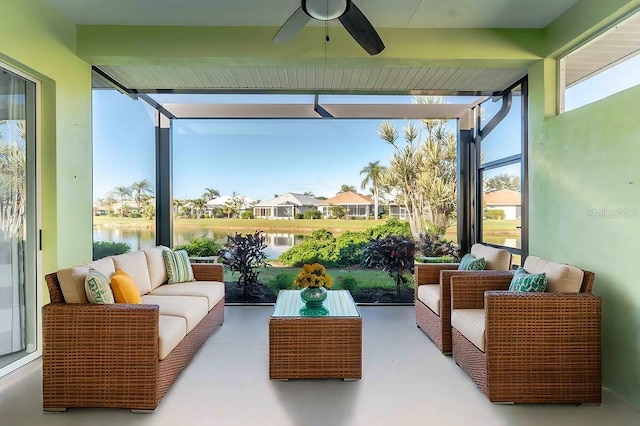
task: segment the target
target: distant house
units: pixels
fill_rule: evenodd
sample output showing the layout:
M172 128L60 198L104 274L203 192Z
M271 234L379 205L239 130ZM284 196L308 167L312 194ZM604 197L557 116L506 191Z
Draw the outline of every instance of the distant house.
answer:
M224 208L225 204L229 202L233 199L233 195L225 195L220 197L212 199L206 202L206 214L209 216L213 216L215 210ZM255 201L243 196L236 196L244 200L238 212L236 213L240 214L249 208L249 206Z
M504 189L484 194L484 205L487 210L503 210L505 214L505 219L510 220L516 220L521 218L521 193L516 191Z
M313 197L292 193L288 193L266 201L261 202L253 206L253 210L255 218L278 219L294 219L296 214L303 213L307 211L316 209L316 204L319 200Z
M406 207L402 205L392 204L387 204L387 207L389 211L389 218L395 218L400 220L404 220L408 218L409 216Z
M350 191L339 194L340 195L318 202L317 207L321 212L324 217L332 217L332 206L341 206L347 209L347 217L358 217L367 218L374 215L374 202L370 197Z

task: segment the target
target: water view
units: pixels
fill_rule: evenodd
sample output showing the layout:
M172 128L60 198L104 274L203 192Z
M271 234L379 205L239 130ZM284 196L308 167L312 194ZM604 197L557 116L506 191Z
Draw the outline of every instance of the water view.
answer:
M104 241L125 242L134 250L155 246L155 230L147 228L137 228L96 225L93 232L94 241ZM309 233L265 232L267 247L266 251L269 258L277 258L282 253L295 245L300 244ZM188 244L194 238L203 237L214 238L224 242L228 234L233 235L236 230L223 231L216 229L215 231L207 228L174 228L174 246ZM520 248L520 237L513 235L491 235L485 237L485 241L492 244L503 245L509 247ZM337 236L340 232L333 232Z

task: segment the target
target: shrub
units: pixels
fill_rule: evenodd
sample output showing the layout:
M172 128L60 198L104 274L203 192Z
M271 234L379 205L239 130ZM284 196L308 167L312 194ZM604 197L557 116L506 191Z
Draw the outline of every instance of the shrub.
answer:
M333 217L336 218L341 219L346 217L348 212L347 208L344 207L339 205L332 205L330 208Z
M360 232L354 232L348 231L336 238L334 251L332 259L337 266L343 267L360 264L362 260L362 252L370 240L367 236Z
M369 240L363 233L353 232L346 232L336 239L332 233L323 229L315 231L301 243L284 252L279 258L282 263L293 266L301 266L305 264L319 263L327 267L343 267L358 264L362 261L362 251Z
M286 290L294 288L294 278L292 275L284 273L279 273L271 279L267 285L273 291L275 295L279 295L278 294L280 290Z
M295 215L295 219L304 219L304 214L302 213L296 213Z
M437 233L431 231L421 235L416 244L416 248L423 256L432 257L440 257L442 256L453 257L456 261L459 257L459 250L457 246L453 241L444 239L443 236Z
M345 276L340 278L339 284L340 288L344 290L348 290L352 295L354 295L358 288L358 283L356 279L350 274L345 275Z
M505 218L505 211L501 209L490 209L485 211L485 218L487 219L500 220L504 220Z
M97 260L109 256L123 254L129 252L131 248L127 243L121 242L102 241L98 241L93 243L93 260Z
M403 287L408 281L404 273L414 273L414 264L415 244L402 236L392 236L394 235L383 238L377 238L370 241L363 251L363 266L367 268L378 268L388 273L390 277L394 279L396 286L396 293L399 297L402 285Z
M405 221L401 221L396 218L391 218L386 220L383 224L377 226L363 231L364 235L371 239L386 237L390 235L398 235L410 239L412 235L409 223Z
M142 216L142 214L134 211L134 212L129 213L128 216L130 218L141 218Z
M255 217L253 211L249 210L246 210L241 214L241 218L244 219L254 219Z
M322 213L318 210L307 210L303 215L304 219L321 219L322 217Z
M238 282L243 288L243 296L259 296L261 292L258 286L258 282L259 268L270 266L266 261L268 255L263 251L267 246L265 243L265 237L261 231L255 231L254 234L248 234L244 235L237 233L233 236L227 236L227 241L224 248L219 252L223 259L223 264L230 269L232 273L238 272L240 276Z
M221 243L214 239L203 237L199 237L191 240L188 244L175 247L174 250L179 250L184 249L192 257L199 257L216 256L220 255L222 247Z

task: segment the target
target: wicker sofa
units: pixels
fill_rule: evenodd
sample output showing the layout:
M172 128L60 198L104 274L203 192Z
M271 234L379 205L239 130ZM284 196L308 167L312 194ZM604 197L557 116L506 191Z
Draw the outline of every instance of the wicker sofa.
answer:
M524 269L533 273L546 272L548 281L547 291L539 293L519 292L508 292L511 277L490 275L479 277L456 276L451 279L453 355L454 360L471 378L492 403L601 403L601 298L591 293L596 275L572 266L547 261L531 255L525 261Z
M471 249L471 254L478 258L484 256L486 263L486 270L480 271L461 271L457 270L459 263L449 263L415 264L415 298L416 324L434 343L443 353L448 354L452 353L451 329L450 281L453 276L464 274L471 276L488 274L505 275L511 267L511 253L507 251L480 244L474 244Z
M64 411L70 407L103 407L126 408L136 411L153 411L181 372L213 331L224 321L224 289L222 264L192 264L196 282L166 285L167 276L162 255L163 247L157 247L102 259L82 266L64 269L46 276L51 302L43 307L43 407L45 411ZM142 304L89 304L84 293L84 281L90 265L109 277L119 268L128 273L133 279L141 295Z

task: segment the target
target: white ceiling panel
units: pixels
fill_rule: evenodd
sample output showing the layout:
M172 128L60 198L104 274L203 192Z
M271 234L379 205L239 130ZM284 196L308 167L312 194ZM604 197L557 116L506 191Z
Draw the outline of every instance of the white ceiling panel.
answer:
M500 68L494 69L472 68L441 68L407 67L374 68L304 67L285 66L277 67L241 67L190 65L137 65L107 66L99 66L99 68L127 88L133 88L143 91L152 91L157 89L192 90L266 90L299 91L349 91L406 92L452 91L491 92L502 90L527 74L525 68Z

